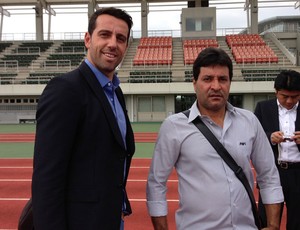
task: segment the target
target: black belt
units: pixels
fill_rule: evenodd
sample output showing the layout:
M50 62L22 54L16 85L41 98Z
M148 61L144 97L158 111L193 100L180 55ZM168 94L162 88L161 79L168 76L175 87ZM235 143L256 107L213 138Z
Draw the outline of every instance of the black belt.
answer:
M300 162L290 162L280 161L278 165L279 165L279 168L284 169L298 169L296 168L300 169Z

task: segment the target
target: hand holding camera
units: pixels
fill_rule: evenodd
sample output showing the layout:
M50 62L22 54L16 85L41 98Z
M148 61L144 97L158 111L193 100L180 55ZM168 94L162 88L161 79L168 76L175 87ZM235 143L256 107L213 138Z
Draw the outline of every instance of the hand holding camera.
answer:
M283 138L283 142L290 142L294 141L293 136L291 135L284 135Z
M272 133L270 138L272 143L274 144L278 144L282 142L295 142L296 144L300 144L300 131L297 131L292 134L285 134L281 131L277 131Z

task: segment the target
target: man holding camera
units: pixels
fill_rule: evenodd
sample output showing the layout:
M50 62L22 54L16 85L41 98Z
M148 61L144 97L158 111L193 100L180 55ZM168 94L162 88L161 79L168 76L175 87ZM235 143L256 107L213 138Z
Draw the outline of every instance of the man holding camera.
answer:
M300 96L300 73L292 70L287 70L281 72L276 78L274 84L276 98L266 101L258 102L255 110L255 114L260 121L270 141L275 157L277 167L279 171L282 186L287 210L287 221L286 230L300 230L300 220L299 216L300 208L300 108L299 104ZM259 211L263 226L265 226L267 222L264 211L263 200L259 199Z

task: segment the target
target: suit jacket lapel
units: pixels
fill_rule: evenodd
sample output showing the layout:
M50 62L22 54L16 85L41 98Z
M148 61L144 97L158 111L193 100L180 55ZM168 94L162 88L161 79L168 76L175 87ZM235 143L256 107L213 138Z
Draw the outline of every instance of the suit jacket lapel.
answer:
M118 125L118 124L112 109L102 88L96 77L89 67L87 65L84 61L79 67L80 70L83 76L86 80L92 91L100 101L99 106L102 106L105 114L115 136L119 144L125 148L120 131Z
M134 141L134 136L132 128L130 124L129 118L128 116L123 93L120 87L119 86L116 90L116 94L119 101L121 105L125 116L127 127L126 139L127 149L129 154L133 154L135 150Z
M295 129L296 131L300 131L300 105L298 105L296 118L295 125Z
M270 116L270 121L271 121L275 122L273 123L274 127L274 131L276 131L280 130L279 123L279 117L278 108L277 99L273 99L270 110L271 113L270 114L271 118Z
M270 138L271 134L272 133L280 130L279 119L279 117L277 100L276 98L267 103L266 109L263 111L261 112L267 113L265 117L269 118L265 121L268 125L269 123L268 129L269 133L268 138ZM278 145L271 145L272 148L274 153L275 159L276 163L278 159Z
M300 131L300 104L299 102L297 109L296 119L295 124L295 131ZM300 153L300 145L297 145L299 150Z

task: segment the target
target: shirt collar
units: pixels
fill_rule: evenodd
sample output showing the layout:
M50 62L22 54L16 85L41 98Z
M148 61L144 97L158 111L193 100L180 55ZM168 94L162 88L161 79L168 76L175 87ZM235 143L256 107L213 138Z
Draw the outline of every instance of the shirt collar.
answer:
M299 103L298 101L294 106L292 106L294 107L289 110L284 107L279 103L278 99L277 98L277 102L279 113L285 113L289 111L292 112L297 110Z
M197 106L197 99L193 104L191 108L190 109L190 114L188 119L188 123L192 122L195 118L199 116L200 117L207 117L203 115L202 116ZM237 112L234 106L232 106L228 101L226 105L226 110L231 113L234 114L232 113L237 113Z
M97 79L102 87L103 88L108 84L111 82L104 74L100 71L87 59L85 59L85 63L90 67L92 71L95 75ZM113 78L112 83L114 87L115 88L116 88L120 85L120 81L116 74L114 74Z

